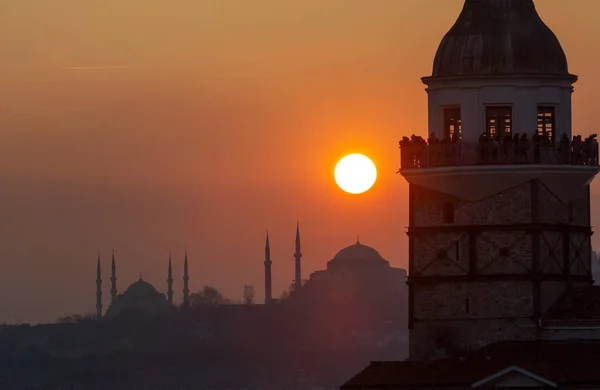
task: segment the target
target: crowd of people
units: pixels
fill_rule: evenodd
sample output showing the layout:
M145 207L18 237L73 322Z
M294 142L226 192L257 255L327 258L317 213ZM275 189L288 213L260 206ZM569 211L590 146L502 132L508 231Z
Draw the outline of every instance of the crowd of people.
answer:
M583 140L580 135L574 136L570 141L567 134L562 134L559 141L555 142L547 132L540 133L536 132L530 137L526 134L510 134L492 136L484 133L475 144L467 144L461 141L456 134L440 139L432 132L427 140L419 136L403 137L399 144L402 150L402 168L416 167L472 164L501 163L542 163L592 165L598 165L598 146L597 135L593 134Z

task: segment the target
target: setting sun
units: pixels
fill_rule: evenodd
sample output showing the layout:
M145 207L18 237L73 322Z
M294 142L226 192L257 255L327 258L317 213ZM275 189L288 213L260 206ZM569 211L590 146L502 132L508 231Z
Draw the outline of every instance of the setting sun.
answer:
M352 194L360 194L369 190L375 182L377 177L377 170L374 163L367 157L361 154L350 154L341 159L337 164L335 168L334 175L335 180L339 187L346 192Z

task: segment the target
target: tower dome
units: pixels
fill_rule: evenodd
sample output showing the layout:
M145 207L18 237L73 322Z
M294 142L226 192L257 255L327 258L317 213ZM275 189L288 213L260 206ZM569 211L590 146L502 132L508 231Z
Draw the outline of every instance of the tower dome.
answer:
M570 76L566 56L555 34L546 26L537 13L533 0L466 0L463 9L454 25L444 37L435 56L432 77L448 77L504 75L533 75Z

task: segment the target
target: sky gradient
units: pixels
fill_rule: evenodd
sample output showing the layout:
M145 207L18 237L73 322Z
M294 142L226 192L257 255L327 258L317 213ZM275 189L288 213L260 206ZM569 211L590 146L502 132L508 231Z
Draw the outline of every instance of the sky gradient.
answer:
M95 312L95 260L99 251L103 262L104 304L108 308L110 253L116 250L120 293L142 273L143 278L165 292L168 254L172 249L176 301L181 301L183 252L188 247L191 291L212 284L233 300L241 300L244 283L255 285L258 301L264 300L263 265L265 232L270 232L275 297L292 283L295 222L301 226L304 277L321 268L342 248L355 242L358 233L362 243L374 247L395 266L407 266L407 184L396 172L399 164L398 141L403 135L426 134L426 95L420 77L429 75L437 46L460 12L463 0L174 0L53 0L4 0L0 6L0 231L0 322L46 322L67 314ZM595 0L537 0L538 12L559 38L567 54L571 72L580 76L574 97L574 132L586 135L596 131L599 48L600 3ZM378 166L379 178L372 190L362 196L345 195L333 182L333 168L338 159L350 152L366 153ZM592 185L593 223L598 222L599 185ZM592 242L600 248L598 236Z

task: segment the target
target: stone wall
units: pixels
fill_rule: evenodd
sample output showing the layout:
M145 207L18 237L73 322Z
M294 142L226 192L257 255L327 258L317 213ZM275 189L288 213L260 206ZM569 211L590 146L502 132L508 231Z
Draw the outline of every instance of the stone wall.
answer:
M567 248L565 248L564 234L562 232L552 231L543 231L540 235L540 262L539 266L542 273L559 275L563 273L564 265L564 253Z
M413 276L420 275L430 276L433 275L467 275L469 268L469 236L460 232L441 232L426 235L416 236L413 238L415 254L412 272Z
M590 242L590 234L582 232L580 233L570 233L570 241L569 256L570 254L569 273L573 275L589 276L591 281L591 262L592 250Z
M566 290L568 283L567 275L588 275L590 271L589 225L589 200L586 187L573 199L566 201L557 197L543 183L531 181L509 188L488 197L471 202L411 184L411 224L410 229L411 251L410 284L412 300L411 306L410 357L417 359L435 356L443 348L473 349L501 340L535 339L537 332L536 315L545 313ZM454 210L454 223L444 223L442 211L450 203Z
M531 317L532 313L532 283L528 281L513 281L492 280L488 281L468 282L443 282L414 285L414 314L416 322L420 321L470 319Z
M568 281L558 280L543 280L540 284L540 310L542 315L548 310L549 310L562 294L566 292L568 285Z
M589 226L589 219L590 205L586 187L582 187L580 191L571 199L562 199L554 193L542 182L539 187L539 198L540 202L539 209L539 222L553 224L569 224L579 226Z
M532 268L532 238L530 233L526 231L516 230L511 231L484 231L476 236L476 269L478 274L487 275L510 274L528 274Z
M414 219L414 226L441 226L446 225L442 219L442 208L446 203L450 203L454 206L455 218L453 225L463 226L520 223L531 223L531 184L528 182L505 190L492 196L481 199L475 202L468 202L449 195L438 192L422 187L411 186L411 191L415 192L413 199Z

